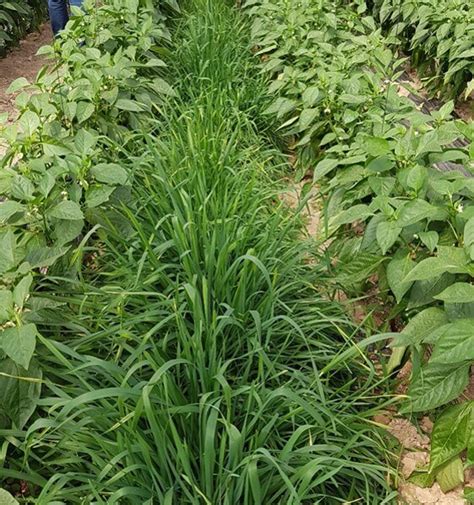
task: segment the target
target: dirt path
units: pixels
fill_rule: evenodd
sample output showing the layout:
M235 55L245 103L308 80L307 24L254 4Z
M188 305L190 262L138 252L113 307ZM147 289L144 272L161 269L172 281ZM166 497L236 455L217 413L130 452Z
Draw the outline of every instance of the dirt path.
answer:
M30 34L21 42L19 47L16 48L4 58L0 60L0 113L7 112L13 117L15 112L14 97L5 93L11 82L20 77L24 77L30 81L34 80L38 72L46 61L40 57L36 56L36 53L40 47L50 43L52 39L52 34L48 22L41 26L40 31Z

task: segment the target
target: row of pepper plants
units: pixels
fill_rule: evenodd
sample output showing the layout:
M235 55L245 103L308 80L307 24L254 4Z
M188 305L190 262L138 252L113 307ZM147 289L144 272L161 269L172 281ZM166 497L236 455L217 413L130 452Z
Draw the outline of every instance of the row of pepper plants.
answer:
M40 394L42 376L41 364L34 356L45 309L58 304L40 296L45 277L77 278L82 258L77 251L88 239L100 220L115 218L98 210L108 202L127 203L131 181L120 161L129 155L128 146L136 131L140 131L146 118L159 113L160 104L174 92L163 78L169 35L165 22L167 13L179 8L175 0L109 0L97 9L94 1L86 0L83 14L78 13L70 22L67 37L40 51L50 58L50 67L41 71L36 83L28 83L23 77L13 82L9 90L15 94L20 115L18 120L10 125L6 114L2 114L1 140L7 143L7 152L0 160L0 426L21 429L34 411Z
M409 99L399 93L397 78L402 74L405 61L390 50L390 43L363 0L351 3L277 0L248 0L243 4L244 11L252 21L252 44L263 71L272 79L268 92L274 99L267 112L287 137L290 149L297 152L296 177L306 180L306 187L316 185L322 200L322 224L327 262L334 275L333 295L341 288L351 296L363 296L375 278L382 301L391 308L383 331L390 331L392 321L398 321L404 328L401 332L384 334L366 339L371 343L391 338L392 354L385 368L388 375L397 369L408 352L413 366L408 397L400 406L400 411L414 416L432 411L436 418L433 433L429 466L412 474L412 479L421 485L431 485L436 478L445 491L463 482L463 468L474 465L474 401L457 403L468 383L470 370L474 362L474 177L474 125L452 119L453 101L429 115L420 112ZM469 54L458 62L470 63ZM459 457L467 447L467 459ZM472 496L472 490L466 489L466 497Z
M0 57L4 56L7 49L15 45L29 32L37 28L42 20L44 20L47 14L47 3L42 0L8 0L0 3Z
M474 3L462 0L374 0L369 4L375 18L384 28L389 37L411 56L412 62L424 78L425 83L431 91L451 97L468 97L474 90Z

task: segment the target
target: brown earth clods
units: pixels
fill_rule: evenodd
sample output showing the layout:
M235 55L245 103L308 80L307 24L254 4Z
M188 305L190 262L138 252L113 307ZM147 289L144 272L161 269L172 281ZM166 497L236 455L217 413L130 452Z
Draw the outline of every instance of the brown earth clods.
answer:
M6 92L12 82L20 77L25 77L28 81L33 82L39 71L46 63L44 59L36 55L39 48L52 42L52 33L48 22L41 26L39 31L30 34L20 43L19 47L15 48L4 58L0 60L0 113L8 113L10 122L17 116L15 101L15 96ZM4 154L5 149L0 140L0 157Z
M35 55L40 47L51 43L52 35L49 24L45 23L41 27L39 32L35 32L30 34L20 43L19 47L15 48L4 58L0 60L0 113L7 112L13 116L15 115L15 109L14 96L5 93L12 81L20 77L24 77L30 81L34 81L39 71L45 63L44 59Z
M463 497L463 485L447 493L443 493L437 483L428 488L422 488L411 483L407 480L414 471L421 468L429 463L430 434L433 426L432 420L425 416L420 422L420 431L409 420L401 418L382 419L378 421L387 421L380 424L386 424L389 432L397 439L403 448L403 452L400 461L400 468L402 479L398 487L400 495L399 500L400 505L465 505L466 502ZM465 486L474 486L474 469L465 471Z

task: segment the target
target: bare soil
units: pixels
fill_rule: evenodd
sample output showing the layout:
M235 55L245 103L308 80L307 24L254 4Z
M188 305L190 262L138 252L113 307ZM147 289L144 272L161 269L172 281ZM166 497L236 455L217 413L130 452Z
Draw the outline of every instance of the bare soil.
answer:
M386 424L389 432L398 440L403 448L400 464L400 471L402 479L399 485L399 505L465 505L466 502L463 497L463 485L447 493L443 493L436 482L431 488L422 488L409 482L408 478L416 469L420 469L429 463L429 457L430 441L429 437L433 424L429 417L424 417L420 422L420 429L416 428L408 419L379 416L376 420L382 424ZM464 484L468 486L474 486L474 469L466 470Z
M310 192L309 198L304 208L301 212L302 217L305 223L305 230L310 237L316 237L318 233L320 221L320 211L316 197L317 187L313 186ZM290 181L289 182L288 190L280 194L280 198L287 206L293 210L296 210L299 206L301 202L303 189L306 181L304 181L297 183Z
M470 121L474 120L474 97L469 97L466 101L459 103L455 109L457 113L462 119L466 121Z
M50 43L52 39L52 34L49 23L45 23L40 27L40 31L29 34L20 44L19 47L15 48L4 58L0 60L0 113L8 112L13 119L16 110L14 100L14 96L5 93L12 81L20 77L24 77L30 81L34 81L39 71L45 63L45 60L36 55L39 48Z

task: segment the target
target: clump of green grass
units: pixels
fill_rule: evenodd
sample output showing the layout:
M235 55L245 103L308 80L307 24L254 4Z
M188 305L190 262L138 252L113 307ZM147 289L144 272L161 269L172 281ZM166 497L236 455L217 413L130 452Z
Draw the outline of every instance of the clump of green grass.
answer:
M42 340L42 360L47 380L40 415L25 433L8 433L22 455L2 474L24 478L37 485L37 504L68 503L229 505L343 503L352 500L374 505L391 502L382 439L368 421L376 404L372 366L367 363L340 363L324 375L319 372L352 340L352 330L337 304L321 299L316 288L324 279L317 266L308 264L309 247L298 239L300 222L278 203L277 188L268 175L283 163L281 156L264 142L257 128L263 94L260 78L254 75L238 15L222 1L191 0L175 38L177 42L175 68L179 97L171 102L156 131L137 141L137 158L129 160L134 179L132 204L116 207L113 221L103 214L100 250L93 269L83 268L81 286L64 287L59 279L51 279L61 299L68 303L66 323L54 311L43 329L51 338Z

